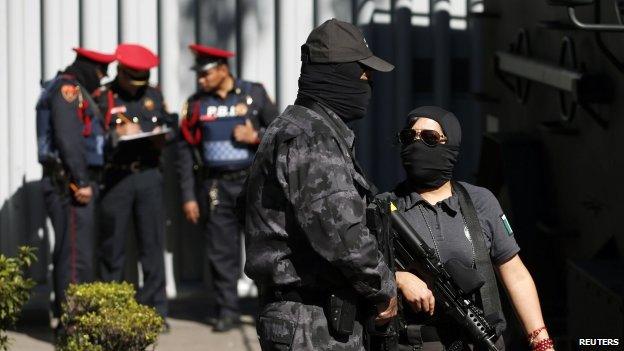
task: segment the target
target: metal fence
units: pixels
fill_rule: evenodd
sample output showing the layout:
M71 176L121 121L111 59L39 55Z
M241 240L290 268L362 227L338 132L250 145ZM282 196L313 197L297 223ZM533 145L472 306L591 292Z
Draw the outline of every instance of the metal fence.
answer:
M192 57L186 46L196 42L236 51L238 55L232 63L235 73L243 78L264 83L270 95L282 102L293 100L299 68L299 47L316 22L332 17L350 20L352 1L271 0L0 0L0 252L13 254L18 245L26 244L40 247L40 262L45 263L51 246L50 225L46 219L39 183L41 170L36 158L35 105L40 89L40 81L49 79L73 61L75 53L70 49L77 46L112 52L119 42L134 42L147 46L161 56L161 65L152 72L152 83L160 86L170 110L178 112L184 100L195 90L195 78L191 71ZM191 264L192 257L202 257L201 253L184 252L194 245L174 244L169 247L191 257L180 261L186 268L182 274L189 278L201 276L201 268ZM179 203L167 206L169 211L168 232L198 232L175 218L179 213ZM41 263L32 273L40 282L45 280L47 266ZM172 203L177 199L175 185L169 182L167 192ZM169 253L168 281L172 282L172 261ZM114 77L116 67L109 67L109 76ZM192 240L192 233L185 239Z
M249 80L262 82L281 109L293 101L296 94L300 63L300 46L314 26L332 17L365 25L371 23L390 24L396 8L407 8L412 15L406 25L428 27L431 13L440 9L451 13L450 26L461 29L466 27L466 13L471 4L482 5L482 1L468 0L182 0L0 0L0 252L13 254L20 243L41 247L40 255L44 263L50 246L50 226L46 219L39 184L41 173L36 157L35 113L34 106L40 90L40 81L49 79L74 60L73 47L80 46L96 50L112 52L119 42L134 42L147 46L159 54L162 64L152 72L152 83L160 86L170 111L179 111L186 97L193 93L196 84L194 75L190 70L193 58L186 46L195 42L236 51L237 55L231 63L236 75ZM194 240L201 236L181 218L173 172L169 172L167 187L168 234L175 234L169 247L178 257L174 260L168 255L169 279L171 283L174 271L177 278L194 279L202 274L195 260L202 256ZM42 282L45 278L47 267L41 263L33 273ZM116 68L111 64L109 76L114 77ZM387 26L387 34L397 28ZM176 270L170 269L176 261Z

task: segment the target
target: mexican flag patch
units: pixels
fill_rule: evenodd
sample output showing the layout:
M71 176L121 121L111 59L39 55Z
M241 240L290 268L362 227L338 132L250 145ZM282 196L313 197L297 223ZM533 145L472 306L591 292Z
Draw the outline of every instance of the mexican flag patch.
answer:
M509 236L513 236L513 231L505 214L501 215L501 217L503 224L503 225Z

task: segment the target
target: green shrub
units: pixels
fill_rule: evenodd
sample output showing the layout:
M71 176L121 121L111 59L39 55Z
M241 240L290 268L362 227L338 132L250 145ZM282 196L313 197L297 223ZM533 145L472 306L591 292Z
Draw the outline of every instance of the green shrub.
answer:
M32 262L36 260L33 248L27 247L20 247L17 257L13 258L8 258L0 254L0 350L8 350L8 337L4 332L9 328L15 325L17 319L24 304L29 298L30 294L30 290L34 285L34 281L30 279L24 278L24 272L26 268L30 266Z
M66 326L66 334L59 339L59 351L115 351L119 350L136 351L142 351L155 344L163 325L163 320L153 308L138 304L135 299L135 291L132 285L127 283L98 283L70 285L66 293L66 302L63 307L64 312L61 318L62 323Z

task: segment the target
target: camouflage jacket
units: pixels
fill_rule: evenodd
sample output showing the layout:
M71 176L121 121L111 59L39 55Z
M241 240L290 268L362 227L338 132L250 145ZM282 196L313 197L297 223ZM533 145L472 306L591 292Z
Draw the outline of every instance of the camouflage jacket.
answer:
M394 278L379 252L377 242L366 227L365 216L370 184L356 168L349 149L353 148L354 134L338 116L330 111L324 116L302 106L292 105L273 121L266 131L255 157L248 180L245 217L246 259L245 272L263 288L288 285L328 290L352 287L358 295L372 303L386 301L397 294Z

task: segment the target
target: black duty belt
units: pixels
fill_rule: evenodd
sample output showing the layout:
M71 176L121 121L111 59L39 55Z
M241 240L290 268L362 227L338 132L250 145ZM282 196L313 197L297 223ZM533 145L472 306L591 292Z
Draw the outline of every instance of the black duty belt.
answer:
M45 166L43 168L43 176L50 177L65 177L67 174L64 169L65 168L58 166L59 167ZM87 177L89 181L100 182L102 173L104 168L97 166L88 166L87 171Z
M215 179L214 178L226 180L230 181L231 180L236 180L247 177L250 171L246 168L241 170L227 170L213 169L207 168L205 172L207 178Z
M133 161L135 162L116 164L118 163L110 163L105 166L106 170L125 172L132 173L138 173L145 170L154 168L158 167L158 163L149 162Z
M324 307L327 301L329 294L328 292L322 290L301 288L267 288L261 290L261 301L265 304L284 301L289 301L301 303L307 305L312 305Z
M47 177L60 176L64 176L66 175L65 170L61 167L45 166L44 165L42 174Z

